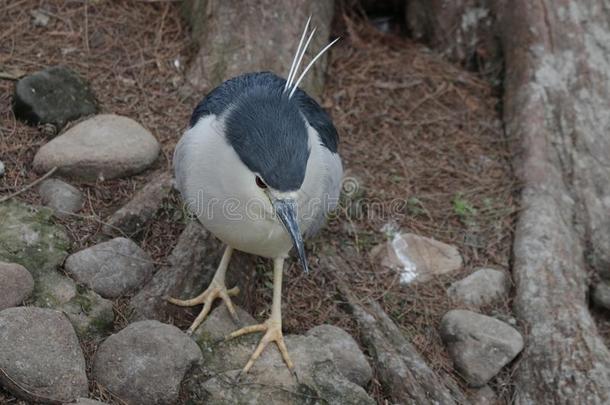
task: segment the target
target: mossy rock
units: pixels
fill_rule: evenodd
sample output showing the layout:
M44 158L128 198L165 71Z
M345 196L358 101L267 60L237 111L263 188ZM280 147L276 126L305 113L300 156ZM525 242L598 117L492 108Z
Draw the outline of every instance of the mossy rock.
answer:
M46 208L40 208L12 201L0 203L0 260L20 264L29 270L35 281L43 274L53 271L61 264L67 255L70 244L69 240L63 227L52 221L53 210Z
M30 303L35 306L58 309L64 312L69 318L79 337L89 339L94 339L107 336L112 329L114 319L114 315L112 302L103 298L93 291L81 286L77 286L73 280L54 270L39 277Z
M79 286L78 285L76 294L73 299L61 306L61 310L68 316L78 335L82 338L93 339L107 336L112 329L114 320L113 305L111 301L103 298L93 291Z
M36 306L55 308L70 300L75 294L75 287L73 282L55 271L67 256L70 243L63 227L54 223L52 219L53 211L46 208L39 208L13 201L10 201L0 204L0 260L23 265L31 274L35 283L34 289L31 300Z
M69 302L76 296L77 290L75 282L71 279L54 270L48 272L40 275L35 280L35 286L34 291L30 300L32 305L45 308L52 308L56 309Z
M74 281L56 270L62 264L68 253L70 242L63 227L52 221L53 211L47 208L40 208L13 201L0 204L0 261L22 264L32 275L35 282L34 290L28 302L35 306L63 310L69 317L80 337L103 336L111 329L114 318L112 302L104 299L92 291L76 285Z

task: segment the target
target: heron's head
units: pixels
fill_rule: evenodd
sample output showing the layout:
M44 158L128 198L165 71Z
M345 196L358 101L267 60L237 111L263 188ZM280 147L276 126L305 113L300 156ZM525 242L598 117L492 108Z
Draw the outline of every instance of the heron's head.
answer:
M307 122L301 113L295 99L291 99L277 86L259 85L247 89L229 110L224 121L224 136L244 164L239 169L243 173L236 173L250 185L247 189L250 201L264 201L263 214L273 217L262 219L278 221L290 236L301 261L304 271L308 270L301 230L299 224L298 210L303 208L298 203L305 200L303 186L308 170L310 148Z

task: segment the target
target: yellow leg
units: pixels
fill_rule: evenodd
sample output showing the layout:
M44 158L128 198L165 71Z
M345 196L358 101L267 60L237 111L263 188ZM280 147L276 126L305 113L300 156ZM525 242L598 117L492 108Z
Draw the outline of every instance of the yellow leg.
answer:
M197 297L187 300L183 300L167 297L167 301L175 305L188 307L203 304L203 308L186 333L192 334L210 312L213 301L217 298L221 298L227 307L228 311L236 322L238 321L236 313L230 297L239 294L239 288L237 287L227 290L225 283L225 275L232 255L233 249L227 245L219 266L208 288Z
M226 340L228 340L246 334L256 332L265 332L259 344L241 372L247 373L261 354L267 345L271 342L275 342L279 349L283 359L290 370L293 370L294 366L291 360L283 338L282 330L281 309L281 295L282 279L284 259L274 259L274 282L273 299L271 317L265 322L261 324L245 327L234 332L227 336Z

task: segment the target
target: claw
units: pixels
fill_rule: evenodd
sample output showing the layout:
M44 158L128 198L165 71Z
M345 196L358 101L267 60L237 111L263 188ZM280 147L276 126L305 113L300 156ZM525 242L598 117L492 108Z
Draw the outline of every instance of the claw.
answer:
M295 368L294 368L290 370L297 384L300 384L299 378L298 376Z
M245 334L266 331L254 352L243 369L238 375L246 374L251 369L255 362L260 356L268 344L272 342L276 343L284 361L289 369L294 375L294 365L291 360L286 347L281 329L281 323L268 321L267 322L256 325L247 326L228 335L225 339L225 341Z
M221 286L218 282L212 282L212 284L202 293L198 296L187 300L183 300L170 297L164 297L167 301L175 305L187 307L203 304L203 308L192 324L186 332L188 335L192 335L197 328L205 319L211 310L213 302L217 298L221 298L227 307L232 318L237 324L239 321L235 309L231 301L230 297L239 294L239 288L237 287L227 290L223 282Z

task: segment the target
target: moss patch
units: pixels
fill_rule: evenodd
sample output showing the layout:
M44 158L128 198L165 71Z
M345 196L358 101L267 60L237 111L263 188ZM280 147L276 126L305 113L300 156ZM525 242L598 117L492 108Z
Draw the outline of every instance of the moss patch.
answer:
M54 223L51 219L52 211L46 208L39 208L16 202L11 201L0 204L0 260L20 264L28 269L36 281L41 275L55 270L64 260L70 245L69 240L63 227Z
M71 279L54 270L51 270L46 273L38 275L35 279L35 286L31 300L31 304L41 307L52 308L57 308L70 301L76 296L77 292L75 284Z
M69 318L77 333L82 338L89 338L104 337L112 330L114 319L114 315L112 302L103 298L94 292L78 285L76 295L68 302L62 305L60 309L64 311Z

